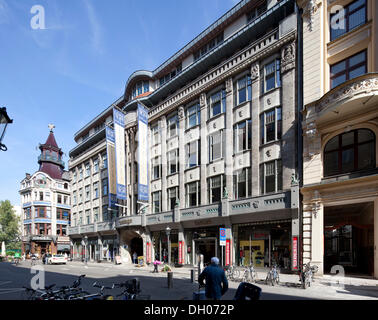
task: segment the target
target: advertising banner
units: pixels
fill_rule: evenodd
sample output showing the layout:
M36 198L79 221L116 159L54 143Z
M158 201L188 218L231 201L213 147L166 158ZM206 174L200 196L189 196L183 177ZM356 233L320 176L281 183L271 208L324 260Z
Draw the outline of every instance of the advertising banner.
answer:
M293 237L292 240L292 269L294 270L298 270L298 237Z
M179 253L178 251L179 257L178 256L179 261L179 264L183 264L183 241L179 241Z
M116 179L116 191L117 199L126 200L126 165L125 142L125 121L124 114L120 111L115 108L113 110L114 127L115 153Z
M107 160L108 166L107 164L108 176L108 188L109 208L115 208L115 204L117 201L116 196L117 198L116 191L116 178L115 155L115 137L114 130L111 128L107 126L106 129L106 133L107 155Z
M146 108L140 104L138 104L138 201L149 201L148 176L148 154L149 156L148 147L148 112Z
M225 257L226 255L225 260L225 264L226 266L230 265L231 257L230 252L231 254L230 249L230 240L228 240L230 239L226 240L226 244L225 253L226 251Z

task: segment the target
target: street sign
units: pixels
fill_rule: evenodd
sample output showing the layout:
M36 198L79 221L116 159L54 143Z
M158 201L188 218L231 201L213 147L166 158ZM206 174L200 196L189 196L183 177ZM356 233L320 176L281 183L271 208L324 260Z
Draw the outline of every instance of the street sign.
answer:
M220 246L225 246L226 244L226 229L224 228L220 228Z

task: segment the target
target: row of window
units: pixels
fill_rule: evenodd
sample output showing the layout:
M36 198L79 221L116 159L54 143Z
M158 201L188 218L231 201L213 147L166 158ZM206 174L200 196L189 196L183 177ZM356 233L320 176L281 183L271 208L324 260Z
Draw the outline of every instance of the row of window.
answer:
M24 234L25 236L34 235L52 235L51 226L51 224L45 223L36 223L34 226L34 231L32 234L32 225L30 224L24 225ZM67 225L57 224L56 227L57 227L56 234L59 236L66 236L67 234Z
M78 205L76 204L81 203L84 201L89 201L92 199L96 199L100 197L100 186L99 182L94 182L92 189L93 191L91 199L91 186L89 185L85 186L83 195L83 188L79 188L78 192L74 191L73 192L73 205ZM102 180L102 196L107 196L108 194L108 179L106 178Z
M34 210L34 217L37 218L47 218L51 219L51 207L35 207ZM65 209L56 208L56 219L59 220L69 220L69 211ZM31 219L32 212L31 208L28 208L24 209L24 219Z
M102 221L107 221L111 220L114 216L114 215L118 215L118 212L113 212L108 210L108 206L104 205L103 207L102 205L102 218L101 220L100 213L100 209L99 207L93 208L93 215L90 209L76 213L73 213L72 218L73 226L86 225Z
M261 194L273 193L282 191L282 162L280 159L265 163L260 166L260 176L261 182L260 187ZM251 168L245 168L234 172L233 178L233 199L239 199L246 198L252 196L252 173ZM226 184L225 175L220 175L207 179L207 197L209 205L221 201ZM201 202L201 196L200 181L185 184L185 207L187 208L199 206ZM167 188L167 210L173 210L179 198L179 187ZM151 212L157 213L162 211L162 191L159 191L151 193L153 207Z
M168 82L182 72L182 64L180 64L170 72L163 77L162 76L159 80L160 87L161 86Z
M84 163L84 168L81 168L83 167L78 168L78 176L76 170L74 170L72 178L72 182L74 183L84 178L90 177L91 175L99 172L99 165L100 161L99 158L95 158L94 160L93 158L93 171L89 162ZM101 155L103 164L102 169L106 169L107 167L107 153L105 153Z

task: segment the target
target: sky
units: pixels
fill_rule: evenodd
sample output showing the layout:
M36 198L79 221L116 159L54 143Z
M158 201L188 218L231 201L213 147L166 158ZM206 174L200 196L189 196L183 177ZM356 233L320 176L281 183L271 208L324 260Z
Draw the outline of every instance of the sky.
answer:
M238 0L34 0L0 0L0 107L6 107L13 124L8 126L3 142L9 149L5 152L0 151L0 200L10 200L13 205L21 205L19 193L20 183L27 173L33 174L39 167L37 160L40 153L38 145L45 142L49 133L48 123L55 124L54 134L60 148L65 152L64 159L67 168L69 151L76 145L73 138L76 132L122 96L127 79L136 70L154 70L235 5Z

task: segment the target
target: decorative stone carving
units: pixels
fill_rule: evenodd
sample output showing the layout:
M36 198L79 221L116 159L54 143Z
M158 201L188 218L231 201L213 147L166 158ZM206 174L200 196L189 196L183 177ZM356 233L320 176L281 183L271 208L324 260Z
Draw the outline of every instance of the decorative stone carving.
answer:
M232 78L228 78L226 81L226 93L231 93L232 91L233 81L232 83Z
M271 99L269 97L267 100L267 104L270 105L271 105Z
M259 201L254 201L253 204L253 206L256 210L259 206Z
M292 188L294 186L298 186L299 184L299 178L297 173L292 173L291 180L291 184Z
M204 93L203 92L200 96L200 106L204 106L206 103L206 94Z
M266 151L266 153L267 157L271 157L271 150L270 149Z
M213 123L213 128L216 129L216 122Z
M184 107L180 106L178 109L178 117L180 121L184 119L185 116Z
M313 29L314 20L314 16L316 13L318 9L318 5L316 2L316 0L310 0L306 3L308 4L304 6L303 14L304 18L306 16L308 16L308 27L309 31L312 31Z
M316 124L315 122L311 122L307 127L305 131L305 135L310 139L314 139L318 134L317 127L316 129Z
M254 64L251 67L251 80L254 81L258 80L260 75L259 64L258 62Z
M318 214L321 207L320 203L321 202L317 201L313 203L312 206L312 213L314 216L314 218L317 218L317 214Z
M373 91L378 91L378 77L375 75L370 76L368 75L364 75L356 79L355 78L353 82L343 86L333 93L332 94L332 90L329 94L326 94L324 99L322 99L315 103L315 108L316 112L320 112L327 107L340 103L345 99L353 97L359 94L366 93L370 93Z
M239 117L242 117L243 116L243 112L241 111L239 111Z
M292 43L284 47L282 51L281 52L281 72L283 73L295 68L296 51L296 47L294 42L292 42Z

